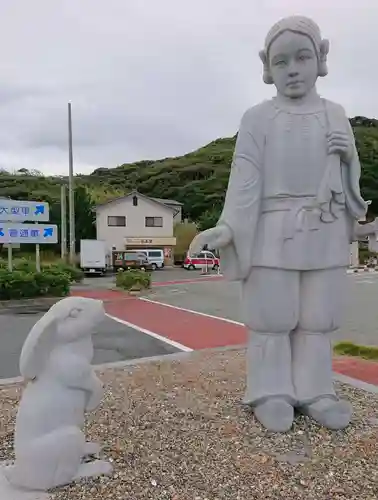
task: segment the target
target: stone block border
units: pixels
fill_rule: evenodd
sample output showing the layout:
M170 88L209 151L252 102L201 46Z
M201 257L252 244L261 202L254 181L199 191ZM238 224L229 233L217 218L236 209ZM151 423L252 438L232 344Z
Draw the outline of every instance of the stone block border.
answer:
M14 300L0 301L0 314L31 314L41 312L45 312L53 305L57 302L63 298L61 297L42 297L40 298L34 298L28 299Z

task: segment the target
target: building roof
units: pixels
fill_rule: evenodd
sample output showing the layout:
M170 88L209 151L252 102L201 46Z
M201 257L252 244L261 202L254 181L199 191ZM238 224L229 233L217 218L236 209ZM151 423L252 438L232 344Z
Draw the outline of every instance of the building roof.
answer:
M183 204L175 200L168 199L154 198L150 198L160 203L161 203L169 205L173 205L182 206Z
M94 208L98 209L115 202L121 201L131 196L136 195L141 197L147 199L164 206L167 208L172 208L173 205L177 207L182 206L182 205L179 201L165 199L157 198L150 197L139 192L135 190L134 190L127 194L127 195L115 198L101 204L99 204Z

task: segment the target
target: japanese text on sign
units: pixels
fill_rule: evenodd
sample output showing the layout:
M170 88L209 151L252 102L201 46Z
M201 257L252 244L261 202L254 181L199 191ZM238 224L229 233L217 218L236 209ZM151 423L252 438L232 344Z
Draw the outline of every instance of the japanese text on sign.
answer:
M34 238L39 237L41 233L39 229L21 229L19 230L17 229L12 228L7 230L10 238L18 238L16 237L25 238L30 238L28 237ZM0 236L5 236L5 234L1 227L0 230Z
M0 220L7 221L41 221L41 222L49 220L49 207L48 203L43 202L25 201L21 201L5 199L0 199Z
M21 214L25 216L29 215L30 211L30 208L26 206L22 206L18 207L19 206L11 207L5 207L0 205L0 215L5 215L3 214L10 215L17 215Z
M57 225L35 224L0 223L0 243L57 243Z

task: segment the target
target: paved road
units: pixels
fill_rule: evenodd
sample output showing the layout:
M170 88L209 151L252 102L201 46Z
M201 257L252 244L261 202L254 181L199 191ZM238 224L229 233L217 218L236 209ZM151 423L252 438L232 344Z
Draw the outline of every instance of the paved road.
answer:
M108 318L98 328L93 336L95 351L94 364L105 363L172 353L177 350L171 346ZM19 375L18 362L22 346L30 329L42 314L27 314L25 315L0 315L0 378L11 378ZM153 282L164 282L200 278L200 272L174 268L153 272L152 276ZM114 276L85 278L83 283L75 287L79 289L98 288L109 288L114 286Z
M239 310L240 294L239 285L219 280L198 282L156 287L151 297L155 300L181 307L241 322ZM348 275L350 295L343 328L334 335L334 340L348 340L367 345L378 345L378 274ZM175 352L175 348L108 318L98 328L94 335L95 356L94 360L95 364L166 354ZM0 378L19 376L18 361L23 343L30 329L40 316L39 314L26 315L0 316ZM153 273L155 281L173 281L200 277L200 273L176 269ZM83 285L84 288L107 288L112 285L112 278L88 278ZM167 309L167 321L169 321L169 313Z
M152 298L158 301L200 312L230 319L236 321L242 321L239 309L240 297L240 289L238 284L215 280L210 281L159 287L155 288ZM348 274L348 306L345 312L343 327L333 335L334 340L348 340L367 345L378 345L378 274Z
M176 349L154 338L127 327L109 318L107 318L95 331L93 337L95 351L94 360L94 364L99 364L172 353L177 351ZM18 363L21 350L26 337L34 323L41 317L40 313L30 315L0 315L0 378L8 378L15 377L19 375Z

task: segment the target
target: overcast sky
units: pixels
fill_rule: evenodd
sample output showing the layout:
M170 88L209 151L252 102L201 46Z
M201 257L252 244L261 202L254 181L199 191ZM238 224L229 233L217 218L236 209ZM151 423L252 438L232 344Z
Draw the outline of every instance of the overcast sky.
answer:
M67 101L72 101L75 172L89 172L98 167L113 167L126 162L180 155L200 147L217 138L235 134L242 114L246 108L272 95L274 88L263 84L261 64L258 55L268 29L282 16L301 14L315 18L325 37L330 39L329 76L320 81L318 87L322 95L343 104L349 116L362 115L378 118L378 0L372 0L88 0L0 0L0 63L0 168L11 170L20 168L37 169L47 174L63 174L67 172Z

